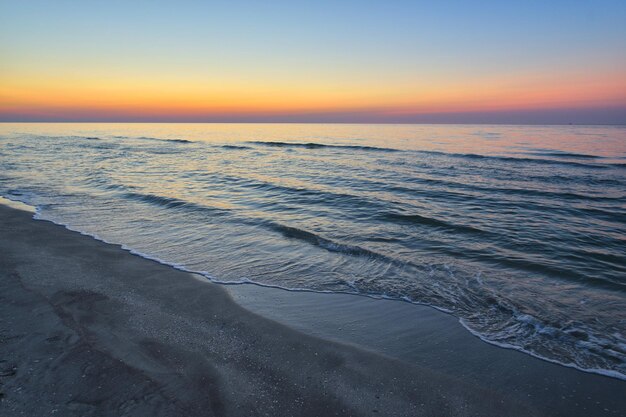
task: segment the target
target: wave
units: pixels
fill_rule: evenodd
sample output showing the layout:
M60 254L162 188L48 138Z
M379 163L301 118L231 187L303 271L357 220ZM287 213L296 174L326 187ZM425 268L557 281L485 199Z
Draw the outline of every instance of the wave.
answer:
M274 222L266 222L265 225L269 228L281 234L286 237L296 239L320 247L329 251L341 253L346 255L367 257L382 260L388 262L397 262L397 260L390 257L359 246L340 243L320 236L312 232Z
M613 369L607 369L582 365L574 361L559 360L547 355L538 353L532 349L527 347L518 345L511 342L494 339L491 334L484 334L476 330L470 325L466 319L460 317L459 323L472 334L481 340L492 345L507 349L515 350L529 355L538 359L584 372L601 375L608 377L626 381L626 374ZM589 351L604 351L607 344L603 342L595 344L586 343ZM536 328L536 332L541 336L554 331L554 328L537 326L532 326ZM531 321L535 318L522 315L518 318L520 323ZM558 332L555 339L559 336Z
M560 280L566 282L575 282L590 287L601 288L621 293L626 293L626 283L620 282L610 278L589 275L573 269L567 269L559 266L545 259L526 259L521 257L525 255L524 248L511 248L504 254L499 254L498 252L467 248L462 249L456 249L449 247L441 246L438 251L449 255L457 259L465 259L479 263L483 265L491 265L516 271L526 271L532 274L538 274Z
M101 189L102 188L109 191L120 191L120 190L124 191L129 189L130 188L134 188L136 187L126 185L116 184L109 184L102 186L100 185Z
M146 140L156 141L165 142L186 143L192 143L194 142L189 140L183 139L176 139L178 138L170 139L165 138L145 137L138 137L135 139ZM123 137L117 137L120 138L125 138Z
M449 153L437 151L417 151L418 153L465 159L499 161L512 163L535 164L560 165L583 168L600 169L604 169L610 166L615 166L621 164L593 164L570 161L535 158L520 158L504 156L497 156L466 153Z
M481 159L515 163L546 164L559 165L583 168L599 169L603 169L611 167L622 168L626 167L625 163L587 163L557 159L527 158L520 158L504 156L497 156L466 153L449 153L437 151L403 151L399 149L383 147L360 145L340 145L312 142L292 142L270 141L249 141L245 143L263 146L285 148L322 149L326 148L333 149L352 150L376 152L413 152L432 155L437 155L456 158L469 159ZM603 159L600 156L567 152L550 151L546 152L532 152L533 155L549 156L555 158L564 158L594 160ZM190 140L173 138L173 139L149 137L142 136L133 139L180 143L183 144L196 143ZM248 146L227 144L218 146L223 149L234 150L239 150L252 149ZM81 137L84 139L101 139L94 137ZM117 138L134 138L122 136L114 136Z
M242 150L251 149L251 148L247 146L235 145L222 145L219 147L223 149L238 150Z
M612 167L624 167L626 164L616 163L617 164L605 163L588 163L558 159L528 158L520 158L505 156L498 156L467 153L450 153L438 151L429 151L425 150L411 151L403 151L399 149L392 148L357 145L339 145L311 142L290 142L268 141L249 141L248 143L269 147L292 148L319 149L323 148L346 149L366 151L387 152L412 152L424 154L466 159L501 161L501 162L538 164L559 165L582 168L601 169ZM599 156L582 154L567 152L556 152L550 152L532 153L537 155L550 156L556 158L586 159L590 160L603 159Z
M186 143L194 143L194 141L186 140L187 139L171 138L172 139L165 138L161 138L142 136L138 137L126 136L122 136L119 135L115 136L109 136L116 139L133 139L137 140L156 141L163 142Z
M290 147L312 149L326 148L349 149L367 151L392 152L400 152L400 150L398 149L358 145L336 145L317 143L311 142L307 143L301 142L285 142L263 141L249 141L248 143L265 146L276 147Z
M489 232L470 226L449 223L442 220L440 220L415 214L405 214L390 212L379 215L381 219L394 222L430 226L456 231L475 234L489 234Z
M197 212L209 212L215 215L225 215L228 210L198 204L184 200L152 194L148 194L132 192L122 193L122 197L128 199L150 204L170 209L177 209L182 208Z
M440 184L450 188L445 190L438 189L434 190L424 187L410 187L395 184L386 186L386 191L403 194L412 198L420 197L446 204L457 202L476 204L493 209L519 210L530 211L546 211L567 216L576 215L588 209L584 207L575 207L571 204L567 205L560 204L557 193L544 192L545 194L539 193L535 196L548 197L555 197L541 199L527 198L520 204L519 199L503 198L497 193L507 196L520 195L533 195L533 190L515 192L516 189L496 188L491 189L467 184L425 179L414 182L432 185ZM615 221L616 215L612 212L599 210L598 214L604 215L605 220ZM607 197L608 200L598 197L598 201L616 201L620 202L624 199ZM593 201L595 197L588 198L583 196L581 198ZM569 196L572 200L579 197L575 196Z
M514 188L494 187L490 188L486 187L474 186L467 184L463 184L463 187L487 193L496 192L502 193L506 195L517 195L537 197L543 197L559 201L562 200L582 200L600 202L626 202L626 198L622 197L594 196L571 192L546 191L528 188Z
M550 151L542 151L538 152L530 152L529 154L546 156L560 158L584 159L600 159L604 157L594 155L586 154L582 154L570 152Z
M192 141L184 139L168 139L160 138L144 137L140 137L137 139L147 140L151 140L165 142L185 143L193 143Z
M519 181L523 181L543 183L560 184L569 184L578 185L580 184L592 186L621 186L625 183L616 178L591 177L587 175L578 176L574 175L562 175L547 173L539 175L525 175L517 177L515 176L508 176L509 179Z
M247 189L261 190L278 194L283 199L286 197L292 198L297 198L299 203L305 202L311 204L318 205L331 202L334 207L344 207L350 209L361 206L374 207L382 207L381 203L373 199L362 196L329 190L301 187L295 187L268 182L260 180L230 175L224 176L220 179Z
M23 133L24 136L28 136L32 137L36 139L50 139L54 140L65 139L70 139L91 140L102 140L101 138L93 136L89 136L69 135L65 136L45 135L32 135L27 133Z

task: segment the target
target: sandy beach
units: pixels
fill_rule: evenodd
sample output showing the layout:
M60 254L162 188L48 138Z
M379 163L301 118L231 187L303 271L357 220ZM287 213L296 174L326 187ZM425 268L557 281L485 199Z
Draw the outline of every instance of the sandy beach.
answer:
M32 220L32 214L0 205L0 416L370 416L619 416L625 412L624 381L577 371L484 343L464 330L455 319L427 307L348 296L288 292L251 286L221 286L69 230L49 222ZM403 341L394 335L405 334Z

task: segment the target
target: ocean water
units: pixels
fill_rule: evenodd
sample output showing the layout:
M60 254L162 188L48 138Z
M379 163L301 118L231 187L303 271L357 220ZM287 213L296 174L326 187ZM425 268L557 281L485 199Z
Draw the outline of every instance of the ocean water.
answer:
M253 283L296 290L352 293L430 305L456 316L467 329L486 341L569 366L626 380L626 127L564 126L328 125L268 124L0 124L0 195L38 207L38 216L141 253L222 283Z

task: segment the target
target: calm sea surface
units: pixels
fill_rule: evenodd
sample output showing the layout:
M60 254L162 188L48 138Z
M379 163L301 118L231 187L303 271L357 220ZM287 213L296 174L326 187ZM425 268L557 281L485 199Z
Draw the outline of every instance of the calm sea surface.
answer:
M353 293L428 304L457 316L470 331L489 342L521 350L542 358L626 379L626 127L532 126L221 124L0 124L0 195L39 207L37 216L133 249L137 252L204 275L211 280L232 283L253 282L292 289Z

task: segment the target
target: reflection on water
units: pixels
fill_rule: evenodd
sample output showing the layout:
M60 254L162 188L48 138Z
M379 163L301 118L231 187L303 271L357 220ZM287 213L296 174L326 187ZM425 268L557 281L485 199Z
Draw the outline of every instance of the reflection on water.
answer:
M514 347L548 359L621 377L626 373L626 255L626 127L552 127L504 126L187 124L0 124L0 194L40 206L40 217L53 220L225 282L256 282L290 288L357 293L429 304L458 316L470 330L491 342Z

